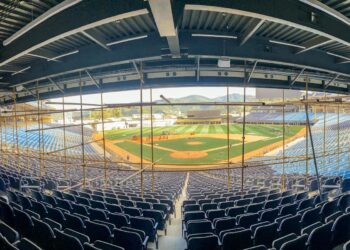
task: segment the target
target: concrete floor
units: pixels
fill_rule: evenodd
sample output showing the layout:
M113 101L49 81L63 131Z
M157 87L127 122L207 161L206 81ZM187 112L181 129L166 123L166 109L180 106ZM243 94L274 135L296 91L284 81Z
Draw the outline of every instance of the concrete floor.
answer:
M174 214L171 219L171 224L170 226L168 221L167 231L167 235L164 235L164 232L158 232L159 238L159 250L184 250L186 247L186 242L182 236L182 227L181 222L182 224L181 209L182 202L186 199L187 184L188 184L189 175L187 173L187 176L184 187L182 191L182 193L179 198L176 202L175 204L176 218L174 218ZM150 244L148 249L155 249L155 245L154 244Z

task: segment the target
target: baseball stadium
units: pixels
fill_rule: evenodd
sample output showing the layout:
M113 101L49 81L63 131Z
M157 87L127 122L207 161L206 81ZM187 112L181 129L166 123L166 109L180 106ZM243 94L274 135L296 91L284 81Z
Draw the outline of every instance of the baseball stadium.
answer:
M350 2L346 0L67 0L1 0L0 5L0 250L290 250L350 250Z

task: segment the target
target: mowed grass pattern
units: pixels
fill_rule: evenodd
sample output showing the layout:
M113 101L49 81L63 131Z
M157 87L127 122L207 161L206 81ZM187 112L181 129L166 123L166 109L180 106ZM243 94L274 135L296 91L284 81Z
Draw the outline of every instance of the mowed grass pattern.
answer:
M200 151L210 149L218 148L218 149L208 152L207 156L196 159L186 159L174 158L170 156L172 152L154 147L154 160L159 164L210 164L227 161L227 140L214 138L200 137L190 139L186 138L158 141L154 144L166 148L181 151ZM282 140L282 126L278 125L256 125L250 124L246 126L246 134L265 136L266 139L249 143L245 143L245 152L247 153ZM154 128L154 135L161 135L165 130L172 134L188 134L192 133L199 134L222 134L226 133L227 127L226 125L181 125L169 127L160 127ZM129 129L127 130L114 130L105 132L107 140L130 140L132 136L139 135L140 129ZM141 147L139 143L131 141L121 141L114 144L126 150L132 154L140 157L141 153ZM241 155L242 151L242 145L239 140L235 140L231 139L229 144L233 145L229 149L229 158ZM293 136L303 128L302 126L286 126L286 138ZM143 158L151 162L151 147L150 143L145 143L143 147ZM242 133L242 125L241 124L230 125L229 129L231 134ZM144 137L150 134L150 128L144 128ZM198 141L204 143L197 145L189 145L188 142Z
M160 135L166 132L173 135L182 134L188 134L192 133L197 134L227 134L227 125L179 125L160 127L154 127L153 132L154 136ZM282 135L282 125L266 125L246 124L246 134L258 135L267 137L280 136ZM105 132L106 139L111 140L123 140L130 139L134 136L140 136L140 128L132 128L130 129L118 129L106 131ZM231 134L242 134L242 124L229 124L229 130ZM286 136L289 131L293 132L295 129L300 130L302 126L286 126ZM151 129L148 127L143 127L143 135L147 136L151 134Z

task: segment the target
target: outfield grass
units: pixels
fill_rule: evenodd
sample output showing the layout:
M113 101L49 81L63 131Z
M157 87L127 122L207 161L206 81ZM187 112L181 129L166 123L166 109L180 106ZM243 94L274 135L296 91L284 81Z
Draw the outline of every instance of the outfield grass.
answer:
M154 143L161 147L181 151L200 151L227 146L227 139L201 137L191 138L192 139L184 138L158 141ZM170 156L171 152L164 149L154 148L154 160L159 164L212 164L227 160L227 148L223 148L211 151L205 157L194 159L184 159L174 158ZM245 133L255 135L264 136L266 139L253 142L245 143L245 152L247 153L282 140L282 126L278 125L247 125ZM164 131L168 131L172 134L181 134L185 134L193 132L197 134L223 134L227 129L226 125L185 125L180 126L175 126L168 128L155 128L154 135L160 135ZM106 131L107 138L111 140L121 139L130 139L140 129L131 129L127 130L122 130ZM139 143L131 141L123 141L114 144L126 150L132 154L140 157L141 153L141 147ZM229 158L241 155L242 151L242 145L239 140L235 140L231 139L229 144L233 145L229 150ZM286 126L286 138L293 136L301 130L304 126ZM151 145L148 143L143 145L143 158L151 162ZM231 133L241 133L241 125L231 125L229 128ZM204 143L199 145L190 145L186 143L190 141L198 141ZM146 135L147 127L144 132Z
M227 130L227 125L173 125L175 126L159 127L154 127L153 132L154 136L160 135L164 132L168 132L171 134L188 134L192 133L199 134L225 134ZM266 125L246 124L246 133L249 134L270 137L282 135L282 125ZM130 139L134 136L140 136L140 128L133 128L131 129L120 129L105 131L106 139L111 140L121 140ZM231 134L242 134L242 124L232 124L228 126ZM301 126L286 126L286 135L291 132L293 135L296 130L299 131L301 128ZM151 134L151 129L148 127L143 127L143 135L146 136Z

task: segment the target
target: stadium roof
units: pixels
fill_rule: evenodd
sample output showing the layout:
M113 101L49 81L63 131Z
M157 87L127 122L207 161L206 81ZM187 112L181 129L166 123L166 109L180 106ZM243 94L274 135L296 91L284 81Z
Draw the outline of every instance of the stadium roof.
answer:
M140 87L140 78L144 78L144 88L183 86L242 86L245 78L248 87L269 87L299 89L305 89L305 82L308 78L310 90L328 91L338 93L348 93L350 76L350 2L345 0L199 0L65 0L2 0L0 5L0 89L8 94L16 87L18 101L34 100L37 83L41 98L47 98L79 94L79 79L81 79L84 93L94 93L104 91L135 89ZM230 59L230 68L217 66L219 59L225 62ZM4 101L9 102L12 97L5 97Z

